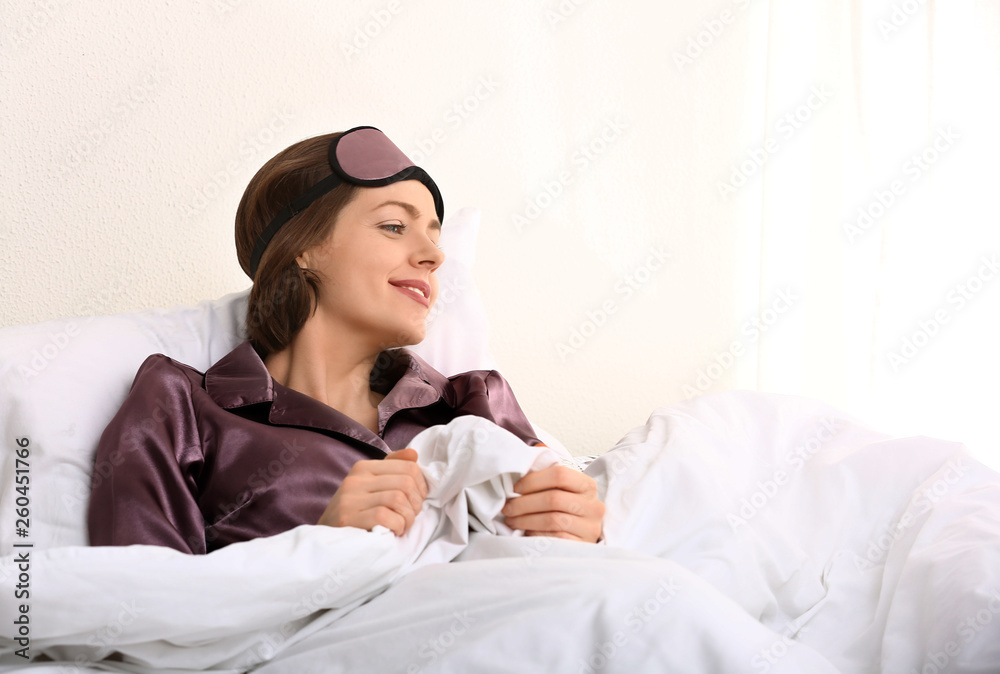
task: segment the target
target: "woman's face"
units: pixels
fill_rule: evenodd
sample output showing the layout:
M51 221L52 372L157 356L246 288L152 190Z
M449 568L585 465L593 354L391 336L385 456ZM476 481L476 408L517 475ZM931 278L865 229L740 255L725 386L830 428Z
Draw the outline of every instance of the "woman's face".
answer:
M438 282L435 272L444 260L444 253L438 248L441 226L437 219L432 196L424 185L413 179L377 188L361 188L355 198L342 209L325 241L299 255L298 262L316 272L321 282L315 318L322 321L331 329L346 335L356 335L378 349L416 344L423 340L426 331L425 320L438 295Z

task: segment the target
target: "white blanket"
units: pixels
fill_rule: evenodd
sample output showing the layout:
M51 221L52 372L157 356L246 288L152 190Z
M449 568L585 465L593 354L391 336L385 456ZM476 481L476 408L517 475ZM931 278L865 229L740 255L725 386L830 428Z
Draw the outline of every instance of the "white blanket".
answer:
M1000 476L969 457L961 446L928 438L891 439L868 430L833 408L805 399L733 391L659 409L586 471L597 479L607 507L604 546L511 535L498 514L518 477L559 460L548 450L532 448L482 418L462 417L413 439L432 490L409 534L304 526L274 537L236 544L202 557L156 547L100 548L71 547L30 551L30 651L88 671L87 664L118 651L120 661L102 660L92 671L158 671L183 670L289 672L545 671L550 672L1000 672ZM0 663L16 667L18 602L12 602L19 575L16 555L0 559Z

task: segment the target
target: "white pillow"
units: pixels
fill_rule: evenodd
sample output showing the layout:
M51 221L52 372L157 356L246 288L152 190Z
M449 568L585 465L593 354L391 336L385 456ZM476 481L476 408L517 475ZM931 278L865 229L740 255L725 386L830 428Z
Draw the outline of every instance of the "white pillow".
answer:
M13 542L32 542L36 548L87 544L86 514L94 452L101 434L128 393L139 365L151 354L160 352L203 371L245 339L242 329L248 289L196 305L109 316L60 319L32 325L0 329L0 481L0 557L13 553ZM489 350L487 317L471 272L480 217L478 208L465 208L448 217L443 225L441 243L447 257L439 271L440 295L428 322L427 338L412 350L447 376L475 369L495 369L495 362ZM15 491L15 476L28 475L28 538L18 538L17 509L26 495ZM27 438L27 463L17 464L18 439ZM566 450L546 432L538 436L557 450ZM29 473L16 473L27 465Z

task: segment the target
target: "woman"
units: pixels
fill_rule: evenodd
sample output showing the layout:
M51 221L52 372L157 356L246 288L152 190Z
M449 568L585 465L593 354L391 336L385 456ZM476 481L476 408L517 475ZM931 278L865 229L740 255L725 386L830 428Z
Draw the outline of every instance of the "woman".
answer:
M248 339L204 373L156 354L142 364L125 402L100 439L96 460L115 466L112 475L95 483L87 517L92 545L156 544L201 554L238 541L277 534L305 523L371 529L379 524L402 536L420 512L427 490L414 449L405 447L421 430L469 413L490 419L532 445L540 444L505 380L495 371L474 371L446 378L404 347L423 340L426 318L438 294L436 272L445 258L438 245L444 206L436 184L376 128L358 127L343 133L310 138L287 148L264 165L249 183L236 215L236 247L241 266L253 281L246 321ZM599 538L604 510L592 478L569 468L558 466L528 474L514 486L519 495L504 507L507 524L530 535L547 535L593 542Z

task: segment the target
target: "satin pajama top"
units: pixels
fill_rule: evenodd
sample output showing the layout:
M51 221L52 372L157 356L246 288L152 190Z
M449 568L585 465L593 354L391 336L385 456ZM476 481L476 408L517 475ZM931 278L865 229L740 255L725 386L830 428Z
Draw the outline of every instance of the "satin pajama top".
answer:
M464 415L476 415L491 420L532 445L540 444L506 381L498 372L481 370L445 377L408 349L385 350L377 360L369 382L371 390L386 395L378 406L378 434L329 406L274 381L249 341L243 343L203 373L157 353L142 364L124 403L102 435L96 453L88 520L91 545L155 544L190 553L206 553L234 542L278 534L303 524L315 524L355 461L384 458L388 452L404 448L420 431Z

